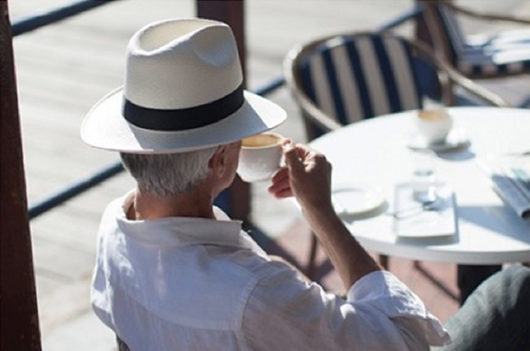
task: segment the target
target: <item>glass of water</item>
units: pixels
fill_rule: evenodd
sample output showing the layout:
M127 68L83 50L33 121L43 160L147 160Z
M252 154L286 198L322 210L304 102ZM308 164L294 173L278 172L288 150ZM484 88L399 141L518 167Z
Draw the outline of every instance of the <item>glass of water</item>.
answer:
M412 171L413 195L413 199L423 204L433 203L437 198L436 191L436 176L435 172L436 154L431 150L426 149L424 150L417 150L412 153Z

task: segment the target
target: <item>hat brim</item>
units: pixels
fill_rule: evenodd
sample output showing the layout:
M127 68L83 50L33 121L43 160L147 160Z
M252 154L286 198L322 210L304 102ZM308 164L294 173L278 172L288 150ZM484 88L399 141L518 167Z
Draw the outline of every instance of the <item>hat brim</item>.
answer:
M219 121L209 125L197 128L180 131L157 131L137 127L127 122L121 113L123 88L118 88L104 97L88 112L81 125L81 137L83 141L92 146L98 148L129 153L147 153L151 154L193 151L236 141L272 129L286 120L286 113L281 107L270 101L248 91L244 92L245 102L235 113Z

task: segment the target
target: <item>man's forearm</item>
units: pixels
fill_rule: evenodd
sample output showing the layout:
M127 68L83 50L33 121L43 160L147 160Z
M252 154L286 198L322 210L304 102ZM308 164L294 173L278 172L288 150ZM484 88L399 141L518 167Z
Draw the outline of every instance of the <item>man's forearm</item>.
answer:
M310 210L304 209L304 214L314 232L317 236L320 242L332 263L337 270L346 288L347 289L361 277L380 268L377 264L352 235L331 207L323 211L322 208Z
M368 273L379 269L379 267L349 232L334 211L331 200L331 173L332 167L324 155L300 144L295 146L289 139L284 144L284 154L287 167L285 171L277 173L273 178L273 185L268 189L277 196L294 195L301 206L305 216L334 266L337 270L347 289L361 277Z

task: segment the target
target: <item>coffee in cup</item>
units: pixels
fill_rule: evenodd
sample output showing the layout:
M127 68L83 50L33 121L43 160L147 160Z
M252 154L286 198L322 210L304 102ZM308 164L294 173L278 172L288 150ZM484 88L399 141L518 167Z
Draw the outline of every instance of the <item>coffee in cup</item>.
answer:
M431 109L427 110L419 110L415 121L419 134L423 137L428 144L442 143L446 139L453 125L453 121L451 117L445 109Z
M237 172L242 179L247 182L253 182L267 180L280 168L280 162L283 154L281 142L283 137L275 133L267 132L246 138L242 140L242 147L240 152L239 161Z

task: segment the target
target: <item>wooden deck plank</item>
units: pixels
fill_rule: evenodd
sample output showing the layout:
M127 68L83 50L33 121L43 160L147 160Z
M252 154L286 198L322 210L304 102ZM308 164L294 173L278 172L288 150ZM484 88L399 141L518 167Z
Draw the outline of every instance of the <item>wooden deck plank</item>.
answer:
M39 249L34 251L34 258L38 272L46 272L50 278L56 277L58 280L68 282L76 280L82 277L87 277L86 273L91 271L90 267L94 264L94 252L88 253L76 247L73 248L63 242L58 243L54 241L45 240L40 236L32 236L33 245Z

